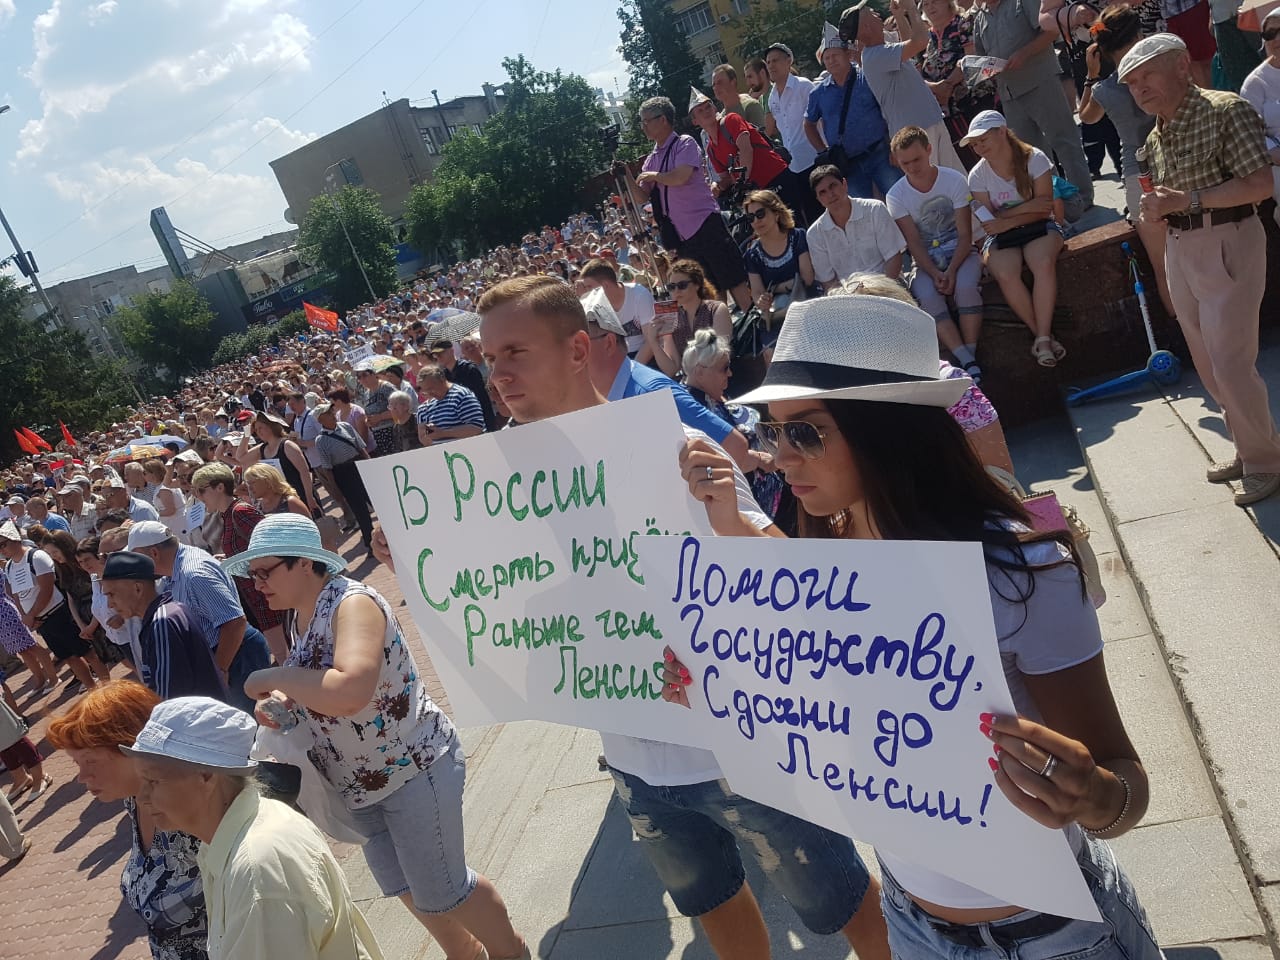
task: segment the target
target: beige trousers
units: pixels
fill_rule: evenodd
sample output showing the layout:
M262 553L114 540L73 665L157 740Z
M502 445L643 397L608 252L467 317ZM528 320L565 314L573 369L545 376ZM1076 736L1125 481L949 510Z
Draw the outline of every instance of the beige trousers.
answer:
M1169 230L1165 256L1171 296L1196 368L1206 388L1223 411L1226 424L1247 473L1280 473L1280 439L1269 407L1267 387L1257 370L1259 311L1266 284L1266 237L1260 220L1253 215L1242 221L1186 231Z

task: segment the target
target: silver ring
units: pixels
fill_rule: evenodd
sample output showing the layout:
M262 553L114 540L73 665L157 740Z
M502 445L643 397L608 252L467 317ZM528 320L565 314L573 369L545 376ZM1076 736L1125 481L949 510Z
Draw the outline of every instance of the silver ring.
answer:
M1039 774L1042 778L1051 779L1058 763L1058 758L1054 755L1050 754L1047 758L1046 762Z
M706 474L706 480L710 481L714 479L714 474L713 469L710 465L705 468Z

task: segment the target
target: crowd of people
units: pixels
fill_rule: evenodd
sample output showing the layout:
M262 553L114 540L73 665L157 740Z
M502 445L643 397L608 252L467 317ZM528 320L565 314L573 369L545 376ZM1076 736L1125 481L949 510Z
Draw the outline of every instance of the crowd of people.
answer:
M0 800L0 855L19 860L29 848L12 808L45 795L52 781L24 716L63 680L78 698L49 725L48 745L66 751L96 799L123 803L132 830L122 889L160 960L263 957L374 958L382 956L325 838L358 839L382 895L398 898L452 960L532 956L495 886L467 863L462 817L466 757L458 730L429 694L392 603L359 578L367 562L393 563L357 464L466 439L657 390L670 391L689 440L674 463L718 535L976 541L983 545L999 644L1017 715L968 718L993 742L993 781L1020 812L1066 835L1103 918L1096 924L1032 912L956 883L932 865L881 852L877 882L849 839L732 793L710 753L606 734L603 751L620 801L665 888L724 960L769 957L769 932L741 866L744 849L815 934L844 936L860 957L1099 957L1160 957L1137 896L1106 843L1141 822L1148 781L1110 694L1095 607L1103 598L1081 529L1045 521L1023 505L997 414L979 387L984 269L1030 332L1032 362L1050 368L1066 355L1051 325L1069 201L1092 202L1087 128L1113 119L1131 214L1207 389L1223 408L1239 457L1209 469L1209 482L1239 481L1234 501L1247 506L1280 490L1280 443L1255 364L1266 245L1255 207L1279 185L1280 14L1261 20L1267 56L1243 81L1245 97L1200 86L1211 7L1026 5L1020 0L987 0L967 14L947 0L893 0L889 24L867 5L852 7L821 36L822 77L798 77L790 49L775 43L747 65L747 95L729 64L713 72L713 98L693 89L686 118L664 97L642 103L637 123L654 148L614 202L347 312L336 333L314 333L192 377L177 395L138 405L124 421L6 469L0 524L0 648L29 672L22 703L0 683L0 756L13 781ZM665 649L664 699L688 707L689 669ZM972 80L964 57L998 57L995 79ZM336 550L356 530L367 556L358 567ZM752 239L739 247L729 222L743 214Z

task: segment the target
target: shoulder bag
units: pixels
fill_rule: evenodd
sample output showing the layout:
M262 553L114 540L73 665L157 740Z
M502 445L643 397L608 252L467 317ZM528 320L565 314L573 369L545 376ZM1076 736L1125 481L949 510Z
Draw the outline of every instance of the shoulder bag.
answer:
M857 80L857 68L851 65L851 69L844 93L840 119L835 144L829 143L827 150L819 153L816 159L817 164L833 164L840 168L843 172L850 159L843 145L843 135L846 127L848 110L850 105L852 93Z
M0 699L0 750L6 750L18 743L28 732L28 727L21 717L17 714L6 704Z
M668 188L664 186L651 189L650 194L652 201L654 218L658 226L660 239L664 248L674 251L680 243L680 237L668 213ZM678 141L678 134L673 137L664 155L657 172L667 172L666 166L672 150Z

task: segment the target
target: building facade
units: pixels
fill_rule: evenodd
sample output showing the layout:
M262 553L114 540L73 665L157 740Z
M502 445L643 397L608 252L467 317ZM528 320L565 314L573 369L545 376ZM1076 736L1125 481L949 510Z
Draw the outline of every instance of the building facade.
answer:
M694 56L701 61L704 71L702 82L709 85L711 72L720 63L730 63L736 68L741 79L744 59L739 49L744 39L744 20L754 13L766 13L778 8L778 0L670 0L670 10L689 40ZM824 6L821 0L793 0L797 6L808 8ZM813 42L815 49L820 38L815 37Z

